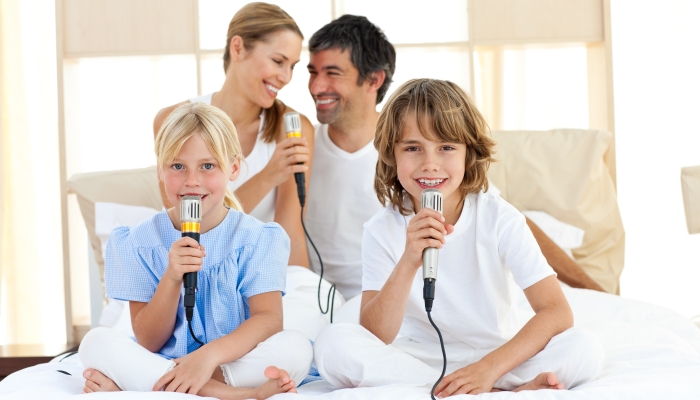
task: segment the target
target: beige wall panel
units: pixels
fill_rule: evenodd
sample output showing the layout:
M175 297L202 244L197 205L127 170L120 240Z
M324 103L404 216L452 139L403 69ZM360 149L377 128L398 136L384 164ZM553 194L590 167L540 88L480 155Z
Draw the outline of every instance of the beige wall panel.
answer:
M196 0L57 0L63 4L63 22L64 53L67 58L79 56L100 55L165 54L174 53L195 52L195 37L193 33L195 26Z
M578 42L603 41L603 5L601 0L472 0L473 39L475 44L495 44L537 42Z

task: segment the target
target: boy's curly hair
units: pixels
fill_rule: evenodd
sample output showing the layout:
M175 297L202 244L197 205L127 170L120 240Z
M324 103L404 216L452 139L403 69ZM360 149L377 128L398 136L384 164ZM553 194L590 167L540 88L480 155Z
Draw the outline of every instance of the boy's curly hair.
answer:
M463 201L471 193L488 190L487 172L491 162L495 143L491 138L489 129L486 121L468 96L458 85L448 81L429 79L415 79L407 82L397 89L390 97L379 116L374 143L378 153L374 188L380 202L386 205L388 201L405 216L412 212L404 206L403 199L405 190L398 179L394 145L400 140L404 121L408 118L416 118L416 124L422 135L427 139L466 144L465 174L459 189Z

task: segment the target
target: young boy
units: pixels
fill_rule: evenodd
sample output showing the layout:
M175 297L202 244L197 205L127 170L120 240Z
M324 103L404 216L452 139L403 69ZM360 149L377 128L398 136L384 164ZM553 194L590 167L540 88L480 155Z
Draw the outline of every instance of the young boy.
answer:
M360 325L334 324L320 333L314 347L317 366L322 376L337 387L351 387L402 384L431 387L439 377L443 360L437 333L429 322L423 301L422 254L426 247L439 248L439 265L432 316L445 341L448 374L435 389L435 394L443 397L466 393L475 394L498 390L565 389L595 379L602 369L604 353L596 337L589 332L573 328L573 315L552 270L541 253L521 213L501 198L488 192L487 170L492 158L494 143L489 137L486 122L465 93L455 84L444 81L421 79L407 82L392 95L379 117L375 145L379 153L375 190L380 201L388 206L365 224L362 249L363 263L363 290ZM443 197L443 215L434 210L420 208L421 192L429 188L441 190ZM517 307L516 294L523 291L536 315L529 320Z

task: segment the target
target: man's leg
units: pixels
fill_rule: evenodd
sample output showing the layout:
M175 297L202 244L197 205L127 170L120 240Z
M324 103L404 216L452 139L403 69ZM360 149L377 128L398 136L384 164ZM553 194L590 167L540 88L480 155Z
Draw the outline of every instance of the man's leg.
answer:
M284 321L284 329L291 329L301 332L310 340L315 341L318 333L330 323L330 311L324 315L320 311L318 303L318 286L320 277L309 269L297 266L287 266L287 283L285 293L283 297ZM321 286L321 303L325 311L331 284L324 280ZM345 301L340 292L336 292L334 306L334 313L338 311Z

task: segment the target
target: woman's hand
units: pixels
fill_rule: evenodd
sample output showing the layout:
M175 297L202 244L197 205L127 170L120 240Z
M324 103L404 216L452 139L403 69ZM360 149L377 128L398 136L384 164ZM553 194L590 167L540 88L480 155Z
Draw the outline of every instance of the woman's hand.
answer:
M199 245L196 240L189 237L183 237L173 243L168 254L169 262L163 277L170 279L180 286L183 282L183 274L190 272L196 272L201 270L203 259L206 255L204 250L204 246Z
M154 392L163 389L167 392L177 392L195 394L211 379L214 371L219 366L213 361L214 357L207 353L207 347L205 346L197 350L173 361L177 364L174 369L167 373L157 381L153 388Z
M477 394L490 392L498 378L493 376L493 368L490 368L480 361L469 365L458 370L444 377L435 390L435 395L441 398L459 394Z
M424 249L428 247L442 248L445 242L445 236L454 230L454 226L449 224L444 224L444 218L438 211L428 208L422 208L410 221L407 228L406 245L402 258L406 264L416 269L422 265L422 254Z
M273 183L275 187L288 180L289 176L297 172L306 172L308 169L308 163L310 159L306 138L287 138L278 143L271 158L263 170L268 180Z

